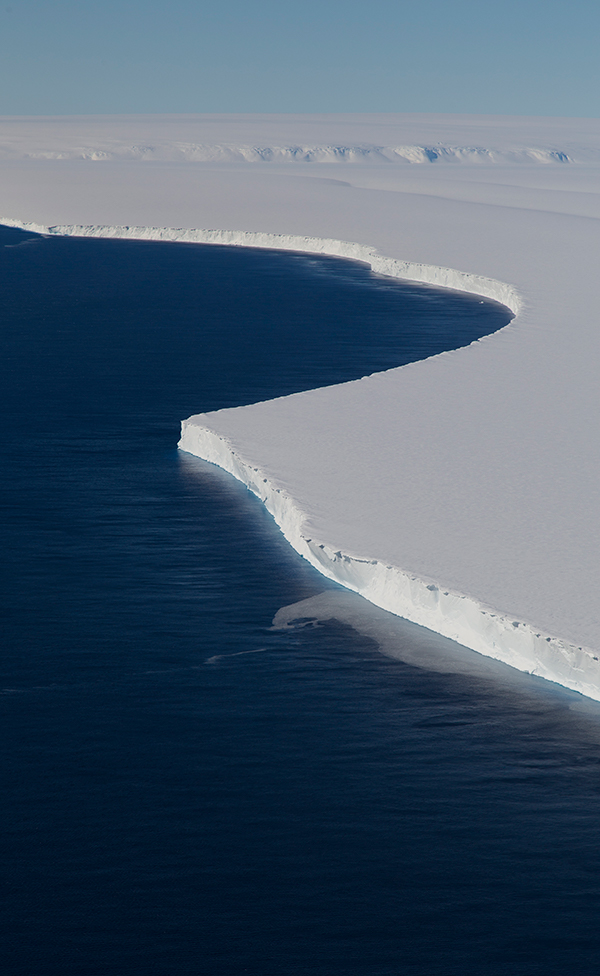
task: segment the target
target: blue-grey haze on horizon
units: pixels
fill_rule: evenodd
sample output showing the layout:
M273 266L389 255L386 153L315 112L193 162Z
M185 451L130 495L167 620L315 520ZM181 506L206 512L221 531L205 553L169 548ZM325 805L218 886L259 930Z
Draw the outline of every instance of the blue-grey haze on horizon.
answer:
M6 0L0 6L0 115L49 115L159 113L434 112L597 117L600 64L597 54L600 7L584 0L574 0L569 5L557 0L504 0L490 5L477 0L423 0L418 5L401 0L376 0L369 4L336 0L303 0L257 0L253 5L235 0L219 5L198 0L106 0L102 4L88 0Z

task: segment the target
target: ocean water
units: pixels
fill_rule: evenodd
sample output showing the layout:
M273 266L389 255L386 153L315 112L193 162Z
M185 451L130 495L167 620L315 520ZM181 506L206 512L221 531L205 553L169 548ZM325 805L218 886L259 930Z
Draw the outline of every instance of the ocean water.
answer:
M2 455L2 806L3 973L42 976L297 976L538 976L597 973L600 944L600 709L580 696L491 662L381 611L327 581L291 551L258 501L223 472L175 450L179 421L191 413L239 404L352 378L468 343L507 322L507 311L478 299L390 282L353 262L303 255L185 245L42 238L0 228Z

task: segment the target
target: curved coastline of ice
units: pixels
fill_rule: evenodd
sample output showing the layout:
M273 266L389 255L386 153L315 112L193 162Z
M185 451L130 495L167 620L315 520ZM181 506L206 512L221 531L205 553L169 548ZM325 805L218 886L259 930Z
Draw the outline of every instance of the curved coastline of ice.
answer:
M261 500L276 521L289 543L324 575L357 592L376 605L452 639L477 652L600 700L600 664L592 649L569 642L477 600L474 595L458 592L440 583L381 560L335 548L306 532L309 518L287 489L214 427L212 420L224 411L190 417L182 423L181 449L220 466L246 485ZM517 314L524 301L512 285L491 279L450 269L387 258L369 246L328 239L230 231L121 226L43 225L4 218L3 224L42 234L250 246L328 254L364 261L377 273L453 288L497 300ZM303 394L280 399L290 400Z
M375 273L434 285L480 295L506 305L516 316L521 308L521 297L511 285L492 279L451 269L385 257L368 245L338 240L254 232L207 229L165 228L156 227L83 225L55 225L49 226L7 218L0 218L0 224L44 235L140 240L163 242L195 243L255 247L279 250L288 250L349 258L367 263Z

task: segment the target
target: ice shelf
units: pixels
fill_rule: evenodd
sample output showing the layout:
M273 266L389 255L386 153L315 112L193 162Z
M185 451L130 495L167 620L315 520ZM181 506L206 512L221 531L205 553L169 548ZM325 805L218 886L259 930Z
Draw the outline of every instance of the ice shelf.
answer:
M0 208L13 224L48 233L198 241L296 249L364 259L378 272L458 288L499 300L519 314L508 327L463 349L338 386L189 418L183 425L181 447L229 470L261 498L294 548L323 572L383 607L455 639L467 647L600 700L600 611L595 595L600 575L600 453L598 446L600 330L598 326L597 259L600 248L600 121L451 117L272 117L189 119L175 125L164 120L114 121L119 145L133 144L143 132L163 147L170 141L242 147L322 147L323 162L252 158L252 163L182 162L114 161L106 120L96 129L92 120L37 129L35 121L14 129L11 152L0 158ZM390 160L333 159L326 147L472 147L485 150L485 165L471 153L456 153L438 165L390 165ZM81 144L108 153L101 165L75 156ZM33 158L36 144L66 154L60 159ZM527 160L528 146L541 155Z

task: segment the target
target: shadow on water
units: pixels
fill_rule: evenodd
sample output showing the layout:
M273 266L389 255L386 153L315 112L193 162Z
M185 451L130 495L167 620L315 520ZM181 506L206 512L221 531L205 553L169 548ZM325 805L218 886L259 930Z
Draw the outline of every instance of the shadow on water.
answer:
M562 720L561 739L584 736L600 746L600 703L539 677L518 671L501 662L477 653L449 639L373 605L357 594L341 588L326 591L278 610L273 621L274 630L287 632L307 628L346 627L370 643L385 656L424 671L448 675L461 675L463 679L472 679L469 684L471 692L483 699L513 697L515 708L522 708L530 717L532 704L538 712L546 712L557 720L560 713Z

